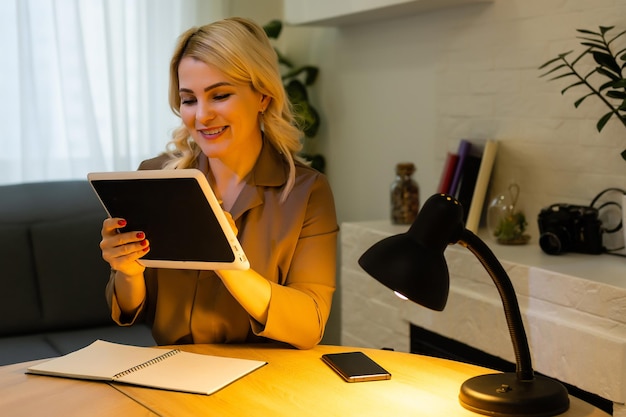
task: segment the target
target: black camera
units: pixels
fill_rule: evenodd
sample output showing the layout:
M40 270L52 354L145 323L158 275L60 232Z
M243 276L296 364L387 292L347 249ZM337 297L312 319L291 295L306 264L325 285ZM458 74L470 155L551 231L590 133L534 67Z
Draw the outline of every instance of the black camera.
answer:
M558 203L542 209L538 216L538 223L540 235L539 242L541 248L546 254L556 255L570 251L591 254L599 254L604 252L602 241L602 225L597 208Z

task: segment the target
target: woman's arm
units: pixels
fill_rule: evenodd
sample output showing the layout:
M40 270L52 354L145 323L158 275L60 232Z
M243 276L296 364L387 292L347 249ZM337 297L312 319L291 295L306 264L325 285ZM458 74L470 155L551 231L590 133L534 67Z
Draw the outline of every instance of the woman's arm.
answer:
M253 319L263 325L266 323L271 296L271 285L269 281L252 269L243 271L239 270L230 270L216 271L224 284L233 296L244 308Z
M125 317L133 317L143 302L146 296L146 287L143 273L135 275L129 276L119 271L114 271L114 276L113 289L121 314Z
M299 348L311 348L321 340L330 311L333 293L335 289L337 239L338 229L332 193L325 177L320 176L311 181L311 186L297 191L291 206L281 207L291 214L282 216L280 212L268 212L271 223L251 229L258 233L266 233L273 228L286 229L289 233L277 235L272 242L263 242L261 248L247 247L258 252L257 256L263 254L269 257L267 266L278 260L274 280L263 276L255 270L241 271L217 271L223 283L252 318L252 328L255 334L287 343ZM248 233L252 233L249 229L252 225L247 225Z

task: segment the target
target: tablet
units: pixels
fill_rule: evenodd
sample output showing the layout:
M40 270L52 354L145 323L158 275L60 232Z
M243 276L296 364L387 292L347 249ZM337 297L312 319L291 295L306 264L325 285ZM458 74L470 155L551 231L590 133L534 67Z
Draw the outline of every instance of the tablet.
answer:
M150 251L138 261L146 267L202 270L233 269L244 270L249 268L249 263L243 250L204 174L196 169L179 169L177 170L145 170L122 172L96 172L88 174L88 180L109 216L124 218L128 225L119 231L143 231L150 243Z

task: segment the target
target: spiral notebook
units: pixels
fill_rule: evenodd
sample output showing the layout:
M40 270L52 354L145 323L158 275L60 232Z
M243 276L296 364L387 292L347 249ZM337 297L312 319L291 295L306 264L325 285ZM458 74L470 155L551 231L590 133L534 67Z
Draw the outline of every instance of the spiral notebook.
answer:
M27 373L60 377L115 382L168 390L209 395L265 365L264 361L206 355L187 352L176 349L167 349L133 346L98 340L86 347L63 356L29 367Z

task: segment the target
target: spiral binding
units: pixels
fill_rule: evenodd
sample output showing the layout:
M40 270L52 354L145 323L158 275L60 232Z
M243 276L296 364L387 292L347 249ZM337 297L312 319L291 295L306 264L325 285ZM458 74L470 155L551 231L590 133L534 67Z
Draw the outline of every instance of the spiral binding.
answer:
M164 360L181 352L180 349L174 349L167 352L161 355L143 363L132 367L113 376L113 379L118 379L137 371L160 362Z

